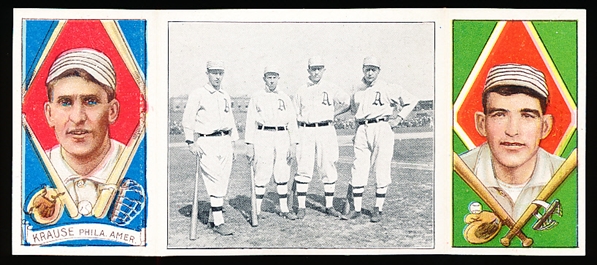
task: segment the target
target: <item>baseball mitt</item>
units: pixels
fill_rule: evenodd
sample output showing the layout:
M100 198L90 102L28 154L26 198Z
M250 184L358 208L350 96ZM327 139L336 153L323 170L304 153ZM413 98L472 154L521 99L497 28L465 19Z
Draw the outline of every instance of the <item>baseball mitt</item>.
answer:
M49 225L55 223L59 219L62 214L63 210L63 205L62 201L58 197L63 194L58 193L56 189L50 188L46 186L38 191L31 199L27 208L28 209L28 213L32 215L33 220L41 224Z
M463 233L465 238L469 243L474 244L482 244L487 242L494 238L500 230L502 225L498 217L492 212L484 211L479 212L481 213L474 213L468 214L465 218L465 222L467 225Z

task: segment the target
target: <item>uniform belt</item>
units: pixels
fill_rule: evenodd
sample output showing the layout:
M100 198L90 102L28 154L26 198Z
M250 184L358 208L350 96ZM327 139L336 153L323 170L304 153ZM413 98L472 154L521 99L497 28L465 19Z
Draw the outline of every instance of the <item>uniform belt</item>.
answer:
M225 130L227 131L217 131L213 133L209 134L205 134L197 133L195 134L199 137L203 137L218 136L223 136L230 135L231 131L229 130Z
M384 117L369 119L361 120L357 121L358 123L358 125L362 125L371 123L384 122L385 122L389 121L389 117L386 116Z
M333 122L329 121L322 121L324 122L311 123L299 122L299 126L304 127L321 127L330 125Z
M261 130L272 131L283 131L287 130L287 127L285 126L270 126L258 125L257 129Z

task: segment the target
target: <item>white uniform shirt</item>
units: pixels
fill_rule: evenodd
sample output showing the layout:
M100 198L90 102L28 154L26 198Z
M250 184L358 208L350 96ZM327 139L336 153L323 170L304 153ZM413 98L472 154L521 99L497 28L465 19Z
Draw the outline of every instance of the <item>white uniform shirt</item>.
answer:
M46 152L49 159L69 193L71 197L78 206L80 214L87 216L92 213L80 208L85 205L93 207L101 190L106 182L125 146L116 140L110 139L111 146L105 157L93 171L84 176L77 173L68 165L62 156L60 144Z
M399 109L399 115L404 119L407 117L418 102L418 99L402 87L397 85L393 85L378 79L369 86L366 85L363 80L353 87L354 92L351 101L351 110L357 120L380 118L393 115L394 109L397 105Z
M536 197L561 165L565 159L549 153L540 147L537 153L537 161L531 179L518 195L515 200L500 186L494 174L491 158L491 152L487 142L480 146L467 152L461 156L466 165L470 168L480 181L487 187L490 192L515 221L517 220Z
M189 95L182 118L182 124L185 134L185 139L194 141L194 133L209 134L219 131L231 131L232 142L239 138L231 106L231 99L229 95L221 89L217 90L209 83L200 88L193 90Z
M310 81L309 81L306 86L299 88L294 99L297 117L297 122L314 123L326 121L334 121L335 105L348 104L350 98L348 94L339 89L336 85L322 80L321 80L316 84Z
M293 104L289 96L283 92L277 89L272 92L266 86L265 89L258 91L252 95L247 112L245 138L245 143L254 143L256 131L258 130L258 125L271 126L286 126L290 135L290 143L296 143L297 124L296 119L296 115Z

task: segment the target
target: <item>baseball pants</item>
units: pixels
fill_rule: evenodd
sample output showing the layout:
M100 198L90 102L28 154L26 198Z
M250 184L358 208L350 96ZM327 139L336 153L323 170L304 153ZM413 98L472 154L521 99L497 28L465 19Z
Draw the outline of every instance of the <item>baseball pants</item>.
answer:
M290 165L287 159L290 143L289 135L287 131L274 131L258 130L255 138L257 139L254 144L255 156L255 182L256 186L266 186L273 174L275 183L288 183L290 176Z
M338 177L336 166L339 156L339 150L336 132L334 126L329 125L322 127L299 127L299 134L300 140L297 146L297 172L295 178L296 181L307 183L311 181L314 171L314 166L316 165L324 183L335 183Z
M201 174L208 194L212 197L224 198L226 196L231 172L233 159L233 146L230 136L211 136L209 137L198 137L195 144L198 144L202 151L200 162Z
M377 187L387 187L391 182L391 161L393 156L394 142L394 134L388 121L361 125L357 129L354 140L354 153L355 157L352 169L352 176L350 184L354 187L363 187L367 185L370 170L373 169L375 175Z

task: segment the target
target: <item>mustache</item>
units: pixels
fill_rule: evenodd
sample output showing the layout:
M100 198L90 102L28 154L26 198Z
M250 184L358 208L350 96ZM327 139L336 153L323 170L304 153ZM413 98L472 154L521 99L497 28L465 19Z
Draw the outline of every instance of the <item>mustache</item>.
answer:
M67 134L78 135L83 134L90 133L90 130L84 129L71 129L73 130L69 130L68 129Z

